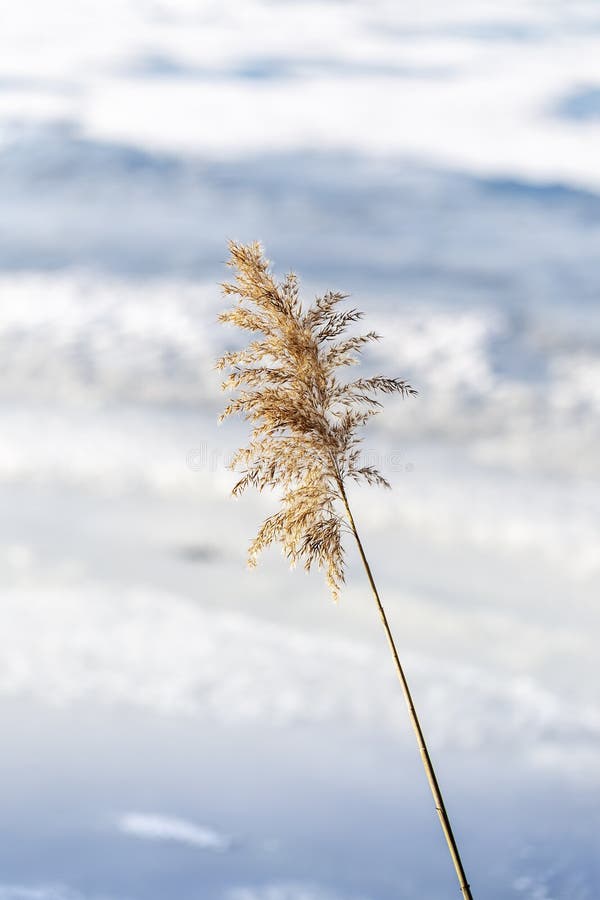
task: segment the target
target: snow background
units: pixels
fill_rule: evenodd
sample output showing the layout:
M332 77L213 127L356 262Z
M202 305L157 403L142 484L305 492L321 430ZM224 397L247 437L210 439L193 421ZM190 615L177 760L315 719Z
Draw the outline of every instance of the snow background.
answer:
M368 359L372 369L409 378L421 391L416 401L391 402L366 436L365 455L393 481L393 492L359 491L353 501L406 666L476 896L494 900L595 900L600 894L598 631L600 475L600 9L595 2L384 2L246 2L26 0L0 4L0 467L1 713L0 900L380 900L449 897L454 880L377 617L351 547L348 586L338 607L332 605L320 578L289 573L275 551L251 574L244 567L244 548L272 502L267 497L229 500L228 454L245 438L242 425L215 426L222 401L212 363L231 337L216 325L227 238L262 239L278 272L298 271L308 298L330 287L348 291L385 338Z

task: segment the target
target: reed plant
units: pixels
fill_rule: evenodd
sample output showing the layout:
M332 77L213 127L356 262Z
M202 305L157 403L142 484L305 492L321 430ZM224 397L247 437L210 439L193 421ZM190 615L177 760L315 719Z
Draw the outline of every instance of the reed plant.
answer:
M382 395L413 396L417 393L406 380L381 376L349 380L339 376L358 361L363 348L380 337L375 332L353 335L347 331L364 316L359 310L341 306L347 295L329 291L305 308L300 298L297 277L291 272L280 283L275 280L259 243L245 245L231 241L228 265L236 271L233 282L222 284L224 294L235 298L234 305L219 316L221 322L236 326L253 335L248 346L227 352L217 361L217 369L229 371L222 387L232 395L220 419L239 413L251 424L250 442L235 453L230 466L241 474L232 491L237 497L248 488L281 491L280 508L263 522L249 548L249 565L254 566L261 551L277 542L292 566L301 563L308 570L315 566L323 570L333 598L337 601L344 578L343 534L349 530L355 540L398 675L432 795L464 899L471 900L472 896L431 758L381 599L348 501L347 486L350 481L390 487L386 479L374 466L361 464L361 429L382 407Z

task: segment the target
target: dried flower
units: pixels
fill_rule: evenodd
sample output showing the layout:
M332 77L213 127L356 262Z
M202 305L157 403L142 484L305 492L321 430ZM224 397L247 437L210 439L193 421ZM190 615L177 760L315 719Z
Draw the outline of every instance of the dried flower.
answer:
M376 467L361 465L359 429L382 408L377 394L413 395L417 392L404 380L379 376L346 381L339 379L340 370L357 363L363 346L379 338L374 332L347 337L347 329L363 317L361 311L339 307L347 295L329 291L305 310L300 300L297 278L292 272L277 284L259 243L247 245L231 242L229 265L236 270L235 282L223 284L224 293L238 298L234 307L220 315L220 322L233 324L257 336L245 349L224 353L216 367L230 370L222 389L234 392L220 419L239 412L253 424L250 443L236 452L230 467L239 470L242 476L233 489L234 496L248 488L282 488L281 509L263 523L249 549L249 563L253 566L259 553L272 543L280 543L292 566L301 561L308 571L314 563L325 571L332 595L336 600L345 575L341 535L344 520L337 510L346 505L344 483L347 478L390 487Z

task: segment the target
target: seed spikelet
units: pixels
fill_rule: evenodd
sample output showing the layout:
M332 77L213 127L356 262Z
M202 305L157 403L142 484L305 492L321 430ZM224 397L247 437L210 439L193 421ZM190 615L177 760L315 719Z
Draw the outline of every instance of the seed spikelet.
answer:
M281 508L263 523L249 549L249 563L254 566L261 551L278 542L292 565L301 562L308 571L314 565L324 570L333 598L337 600L344 577L344 554L342 540L345 500L344 483L347 478L390 487L383 475L373 466L361 466L358 431L382 406L376 394L415 395L416 391L404 380L380 376L343 381L338 372L358 362L363 347L379 338L375 332L347 337L347 329L363 318L360 310L340 308L347 295L328 291L305 310L300 299L297 278L292 272L277 284L259 243L245 245L231 241L228 265L236 271L234 281L222 285L224 293L235 298L234 306L219 315L220 321L250 332L253 338L245 349L225 353L216 363L218 369L229 372L221 387L232 395L220 419L240 413L252 426L249 444L236 452L230 466L241 473L232 493L239 496L249 485L259 490L279 488L282 492Z

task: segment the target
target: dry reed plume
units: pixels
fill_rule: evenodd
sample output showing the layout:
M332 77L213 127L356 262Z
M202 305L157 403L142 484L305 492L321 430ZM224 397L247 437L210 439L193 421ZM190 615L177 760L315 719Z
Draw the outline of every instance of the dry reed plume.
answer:
M390 487L376 467L361 465L359 429L383 407L377 396L388 394L413 395L417 392L404 380L379 376L348 381L339 379L338 372L358 362L363 347L379 337L373 332L349 337L346 330L362 318L360 310L339 308L346 295L330 291L305 310L300 300L297 277L290 272L280 284L274 280L259 243L244 245L231 241L229 266L236 270L235 282L223 284L224 293L238 298L236 304L219 316L221 322L233 324L256 336L245 349L225 353L217 362L217 368L231 370L222 387L234 393L220 420L239 412L253 425L249 445L238 450L230 465L242 474L232 493L239 496L249 485L259 490L282 488L281 509L264 521L249 549L249 565L255 565L258 554L272 543L279 543L292 566L301 561L308 571L314 564L325 571L330 591L336 600L344 579L343 529L349 527L355 539L390 647L440 821L465 900L472 898L430 757L382 603L351 512L345 488L348 479Z

